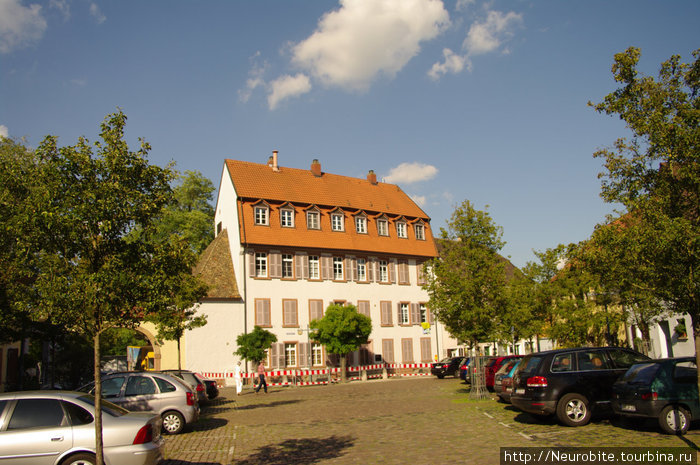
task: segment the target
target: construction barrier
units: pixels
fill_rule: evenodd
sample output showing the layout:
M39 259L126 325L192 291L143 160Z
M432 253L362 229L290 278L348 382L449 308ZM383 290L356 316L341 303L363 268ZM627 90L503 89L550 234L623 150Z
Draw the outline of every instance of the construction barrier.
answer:
M321 369L299 369L266 371L266 378L268 386L292 386L325 385L339 381L341 377L341 368L336 367ZM346 377L348 381L363 381L373 379L396 377L427 376L431 375L429 363L418 363L416 364L380 364L360 366L347 366L346 371ZM234 374L231 370L224 372L198 372L206 378L220 380L227 384L227 380L234 378ZM241 373L245 384L253 383L253 379L257 377L257 373Z

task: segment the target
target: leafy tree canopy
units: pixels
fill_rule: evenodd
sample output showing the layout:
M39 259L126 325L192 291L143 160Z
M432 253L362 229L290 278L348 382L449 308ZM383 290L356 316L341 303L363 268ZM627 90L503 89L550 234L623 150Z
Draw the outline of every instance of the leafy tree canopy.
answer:
M251 333L240 334L237 338L238 349L233 353L244 359L258 364L266 358L266 351L271 348L272 344L277 341L277 337L271 332L256 325Z

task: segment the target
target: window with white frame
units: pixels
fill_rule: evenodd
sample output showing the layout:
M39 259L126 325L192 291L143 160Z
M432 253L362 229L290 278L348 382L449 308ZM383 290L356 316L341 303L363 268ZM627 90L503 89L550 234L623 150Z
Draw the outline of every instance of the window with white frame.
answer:
M424 323L429 322L429 317L427 308L425 304L421 303L420 306L420 319L421 323Z
M285 343L284 348L285 346L285 367L297 367L297 343Z
M308 260L309 264L309 279L320 279L320 271L319 256L309 256Z
M397 236L400 238L407 238L407 230L406 223L404 222L397 222L396 224Z
M380 260L379 263L379 281L382 282L388 282L389 280L388 266L388 262L385 260Z
M283 209L279 211L281 216L280 215L281 226L290 228L294 227L294 211L291 209Z
M267 268L267 253L261 252L255 252L255 277L268 277Z
M318 343L312 343L311 352L312 350L312 362L313 366L320 366L324 365L323 360L323 354L322 345Z
M343 215L338 213L335 213L331 215L332 225L332 230L335 231L344 231L344 219Z
M282 254L282 278L293 278L293 267L294 259L292 254Z
M414 228L415 234L417 240L425 240L425 228L423 224L416 224Z
M336 280L343 280L344 278L343 267L343 261L342 257L333 257L333 279Z
M255 206L255 225L268 225L268 207L263 205Z
M357 273L358 281L367 281L367 272L366 259L362 258L358 258L357 261Z
M388 230L388 221L385 219L381 219L377 220L377 226L378 234L381 236L387 236L389 235Z
M306 215L307 221L307 229L316 229L316 230L320 229L320 216L318 211L307 211Z
M363 216L359 216L355 218L356 233L361 234L366 234L367 232L367 218Z
M410 320L409 305L408 303L400 303L399 306L399 324L402 325L408 325L410 324Z

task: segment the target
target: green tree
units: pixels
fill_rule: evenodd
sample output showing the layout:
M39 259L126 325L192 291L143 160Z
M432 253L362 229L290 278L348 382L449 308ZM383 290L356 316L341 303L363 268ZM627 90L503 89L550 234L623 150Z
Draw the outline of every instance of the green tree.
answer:
M256 325L251 333L240 334L237 338L237 343L238 349L233 353L248 361L258 364L266 358L266 351L270 349L273 343L277 342L277 337L271 332Z
M183 239L189 244L193 252L198 255L205 249L214 238L213 228L214 218L214 209L211 204L215 188L212 182L206 178L198 171L186 171L178 176L174 189L174 201L169 205L165 207L157 224L157 239L166 240L170 235L174 234Z
M368 342L368 338L372 330L371 318L359 313L354 305L346 305L332 304L327 307L324 317L318 320L312 320L309 325L310 329L309 338L323 345L329 353L339 355L341 368L341 381L346 382L346 356Z
M426 287L430 296L429 305L438 320L442 322L453 336L469 343L473 348L480 341L493 339L496 334L496 323L498 316L505 312L507 301L505 297L506 280L505 263L497 253L505 244L502 240L502 228L494 223L488 212L477 210L469 201L465 201L456 208L447 224L447 229L441 228L441 237L439 241L440 257L427 263Z
M135 240L131 232L136 229L142 230L142 237L149 237L153 231L153 221L173 198L170 183L174 175L172 169L149 165L146 156L151 147L142 139L138 152L131 151L123 139L126 116L120 111L105 118L101 126L101 141L92 145L82 137L75 146L59 147L55 137L47 136L36 150L39 170L37 178L47 195L31 206L36 209L32 220L39 224L45 243L41 250L37 278L34 285L42 304L36 308L36 318L49 317L54 324L62 324L91 338L93 342L96 406L97 464L103 464L100 362L100 336L105 330L115 327L133 327L139 324L147 314L158 310L170 296L163 297L162 277L154 266L172 253L167 243L156 246L154 241Z
M631 139L619 138L612 148L597 151L594 156L604 159L604 172L599 175L602 180L601 195L605 201L621 203L639 224L636 232L649 241L642 247L631 247L624 251L634 262L644 264L640 274L633 267L626 270L657 298L677 311L689 313L692 318L696 348L700 342L700 183L700 49L693 52L695 62L683 63L677 54L661 64L658 79L642 75L637 70L641 50L633 47L615 55L612 72L621 87L608 95L599 104L591 104L598 112L617 116L624 121L631 133ZM696 352L700 363L700 351Z

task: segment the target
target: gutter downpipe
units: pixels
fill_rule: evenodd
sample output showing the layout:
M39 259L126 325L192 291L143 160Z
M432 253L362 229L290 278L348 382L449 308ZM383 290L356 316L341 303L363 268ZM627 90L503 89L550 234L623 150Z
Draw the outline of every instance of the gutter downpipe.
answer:
M244 334L247 334L247 319L248 309L247 286L247 282L248 276L246 271L248 265L246 262L246 253L245 249L247 244L245 230L245 223L242 218L243 212L240 201L236 201L238 202L239 220L241 227L243 237L242 243L244 246L241 250L243 265L242 269L243 279L244 318ZM245 367L246 372L248 372L248 360L246 360Z

